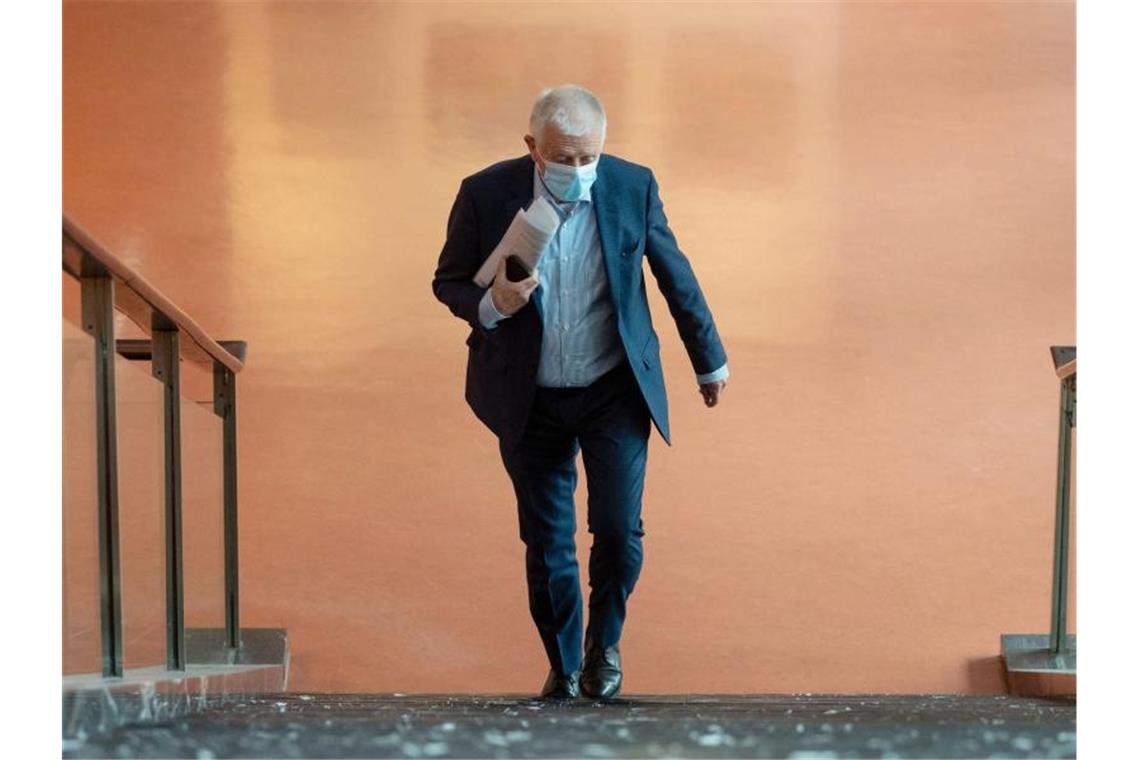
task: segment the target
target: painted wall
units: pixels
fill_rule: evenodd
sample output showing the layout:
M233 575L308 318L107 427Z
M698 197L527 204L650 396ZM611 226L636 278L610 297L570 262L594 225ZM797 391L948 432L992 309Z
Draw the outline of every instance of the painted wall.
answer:
M1047 346L1074 342L1074 7L1069 3L537 5L64 3L64 208L218 337L250 341L249 364L239 380L243 623L288 628L293 642L292 688L327 691L534 692L548 667L529 615L515 502L493 438L463 403L466 326L433 298L429 287L458 180L488 163L521 154L531 100L542 86L573 80L596 90L609 109L608 152L654 167L671 224L699 277L727 346L732 377L719 407L705 408L666 306L645 267L669 387L675 446L651 440L645 503L645 563L624 632L625 692L1001 692L999 634L1047 631L1058 393ZM588 557L583 480L579 490L580 564Z

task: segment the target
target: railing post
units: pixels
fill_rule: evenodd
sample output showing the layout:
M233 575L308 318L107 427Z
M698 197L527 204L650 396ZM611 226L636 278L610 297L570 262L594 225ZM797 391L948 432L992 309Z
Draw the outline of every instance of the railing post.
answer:
M1069 537L1070 513L1070 481L1072 438L1072 429L1075 425L1076 374L1061 379L1055 529L1051 607L1050 652L1058 655L1066 646L1067 639L1066 632L1067 625Z
M184 619L183 553L182 536L182 494L180 403L180 350L178 329L152 329L152 374L164 384L164 427L166 606L167 666L168 670L184 670L186 666L186 649Z
M1070 540L1070 471L1072 444L1072 430L1076 423L1076 346L1050 346L1056 376L1061 382L1056 502L1051 597L1050 630L1049 634L1027 633L1001 634L1001 650L1009 691L1020 696L1044 696L1075 695L1075 681L1077 666L1076 635L1066 633L1068 594L1068 575Z
M103 676L120 678L123 674L123 659L118 511L115 370L116 345L114 334L114 283L105 271L90 271L80 276L83 329L94 338L94 354L97 470L97 494L101 641Z
M223 483L226 647L230 650L230 659L235 661L240 644L238 540L236 397L236 377L234 372L219 362L214 363L214 411L223 419Z

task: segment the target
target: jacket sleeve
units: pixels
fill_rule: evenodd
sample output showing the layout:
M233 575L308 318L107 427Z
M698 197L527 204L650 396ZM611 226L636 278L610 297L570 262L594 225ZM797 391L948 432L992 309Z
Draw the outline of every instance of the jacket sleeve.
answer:
M489 336L497 328L487 329L480 318L480 303L488 289L477 285L471 280L482 263L479 256L477 218L466 179L460 186L448 218L446 239L439 257L432 283L432 290L436 298L447 306L453 314L465 320L474 328Z
M695 372L701 375L710 373L726 364L727 357L710 311L689 261L679 248L666 218L655 177L650 173L647 202L648 208L645 254L660 291L666 300Z

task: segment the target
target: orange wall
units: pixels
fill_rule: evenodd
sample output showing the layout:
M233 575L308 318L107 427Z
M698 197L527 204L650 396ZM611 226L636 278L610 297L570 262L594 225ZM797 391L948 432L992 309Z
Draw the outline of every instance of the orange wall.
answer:
M523 557L513 497L493 438L462 401L466 326L432 297L429 286L458 180L488 163L521 154L530 101L543 85L575 80L596 90L610 110L608 151L655 168L671 223L706 292L728 350L732 379L719 407L705 409L663 298L649 287L669 385L675 446L652 439L644 507L645 562L623 638L626 692L1000 692L999 634L1047 631L1058 393L1046 347L1074 341L1074 12L1072 4L803 4L614 6L66 2L64 16L64 208L218 337L248 339L251 359L239 382L243 623L290 629L295 690L438 692L537 691L548 667L527 609ZM584 573L589 536L582 527L578 550Z

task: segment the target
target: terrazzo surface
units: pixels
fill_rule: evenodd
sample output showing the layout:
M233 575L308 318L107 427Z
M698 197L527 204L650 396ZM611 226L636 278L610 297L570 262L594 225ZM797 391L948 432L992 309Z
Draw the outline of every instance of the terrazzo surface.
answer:
M527 695L354 694L300 694L249 696L231 705L184 718L143 726L127 727L82 743L64 744L63 757L286 758L378 757L443 758L655 757L922 758L1028 757L1069 758L1076 756L1076 700L945 694L920 695L782 694L732 695L623 695L608 703L587 698L549 702Z

